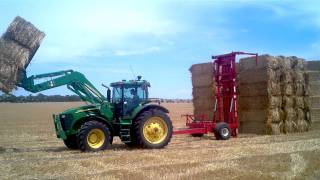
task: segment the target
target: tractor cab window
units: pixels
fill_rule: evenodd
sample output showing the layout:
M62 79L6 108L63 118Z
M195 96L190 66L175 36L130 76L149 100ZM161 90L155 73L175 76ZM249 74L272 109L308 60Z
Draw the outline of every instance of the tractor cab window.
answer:
M128 87L124 88L124 98L125 100L136 101L141 101L146 100L146 94L145 90L141 87Z
M113 90L113 94L112 92L113 96L112 101L115 102L121 102L122 98L122 91L121 87L114 87Z

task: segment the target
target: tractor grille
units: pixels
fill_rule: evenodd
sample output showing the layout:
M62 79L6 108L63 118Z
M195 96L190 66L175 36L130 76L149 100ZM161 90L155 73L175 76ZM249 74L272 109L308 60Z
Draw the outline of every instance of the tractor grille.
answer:
M60 116L60 120L63 130L67 130L71 128L71 126L73 118L72 114L63 114L61 115Z

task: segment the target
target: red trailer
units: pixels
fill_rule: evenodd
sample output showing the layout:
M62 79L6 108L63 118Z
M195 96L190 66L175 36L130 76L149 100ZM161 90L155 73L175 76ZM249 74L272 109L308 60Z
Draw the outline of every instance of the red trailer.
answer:
M214 82L213 86L217 87L216 88L215 95L216 99L213 111L214 111L214 116L210 120L208 115L181 115L186 118L186 124L187 128L174 130L173 134L190 134L193 136L203 136L203 135L211 132L214 133L217 139L225 140L230 138L232 136L237 138L239 125L238 110L237 88L236 90L237 83L236 80L237 75L236 68L236 55L250 55L255 56L256 64L258 59L258 54L254 53L236 52L232 52L232 53L215 56L212 56L213 61L214 65Z

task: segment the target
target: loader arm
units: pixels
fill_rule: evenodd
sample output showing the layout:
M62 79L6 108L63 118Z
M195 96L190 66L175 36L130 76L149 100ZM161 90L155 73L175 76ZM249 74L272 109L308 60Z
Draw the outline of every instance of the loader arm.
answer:
M61 71L29 76L31 77L27 77L25 73L24 76L18 86L23 88L28 91L35 93L54 88L65 85L72 91L78 95L84 101L91 102L89 103L96 104L101 103L107 99L93 86L93 84L81 73L76 71L70 70L65 71ZM36 81L42 81L43 82L36 83Z

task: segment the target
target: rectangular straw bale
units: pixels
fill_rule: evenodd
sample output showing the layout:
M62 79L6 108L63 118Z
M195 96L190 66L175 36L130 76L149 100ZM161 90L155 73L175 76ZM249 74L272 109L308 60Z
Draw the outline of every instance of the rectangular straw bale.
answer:
M213 110L214 108L214 104L215 100L214 98L208 99L210 98L196 98L195 100L195 98L191 101L193 101L193 104L196 110L201 109L211 109Z
M207 118L208 120L212 120L214 116L214 111L209 109L210 110L205 110L202 109L198 110L194 110L194 114L197 118L198 117L202 115L206 116L204 117Z
M291 96L283 96L282 107L287 108L291 108L295 107L295 97ZM303 101L302 102L303 104Z
M41 42L45 35L45 34L37 29L34 25L29 22L18 16L17 16L10 25L7 30L3 36L6 39L10 39L15 41L26 48L30 49L31 52L35 52L40 45Z
M287 83L283 82L285 83L281 83L281 92L283 96L290 96L294 94L294 89L293 85L295 85L291 83Z
M297 128L297 132L305 132L309 130L311 126L308 122L303 119L298 119L296 124Z
M267 123L266 126L266 133L269 134L273 135L277 135L281 134L281 123L277 123L273 122L274 123Z
M307 75L309 82L318 81L320 81L320 70L318 71L309 71L308 70Z
M208 99L215 97L215 88L211 86L212 87L194 87L193 90L192 94L194 99L201 98L208 98L206 99L210 98Z
M281 79L280 77L281 83L291 83L293 82L292 71L290 70L280 70L282 71L281 74Z
M283 70L287 70L291 69L292 66L291 61L289 58L282 56L277 56L276 58L278 62L279 68L281 68Z
M314 122L320 122L320 108L312 108L311 110L310 108L311 121Z
M278 62L275 57L268 55L261 55L259 56L258 57L258 62L256 65L255 57L251 57L245 58L240 59L239 68L240 68L239 72L255 69L264 69L268 68L273 69L278 69Z
M320 71L320 60L316 60L318 61L307 61L307 70L312 71Z
M239 100L239 108L242 110L253 110L260 109L273 108L277 108L281 107L282 101L282 97L280 96L269 96L271 97L265 96L257 96L255 97L241 97L241 100Z
M267 122L268 110L266 109L257 110L253 110L249 109L251 110L239 110L239 121L242 122L258 122L263 123Z
M315 81L308 83L310 84L309 89L309 95L312 96L319 96L320 94L320 81Z
M280 80L280 71L276 70L269 69L265 68L266 69L254 69L245 71L241 71L239 74L239 81L243 83L254 83L272 81L279 82Z
M251 83L239 83L239 92L240 96L264 96L273 95L278 96L276 95L281 95L281 87L279 83L276 83L271 81L269 82Z
M286 133L291 133L295 131L296 127L297 126L295 122L291 121L284 121L283 124L283 132Z
M295 109L293 108L285 108L284 111L284 119L285 117L284 121L295 121L297 118L297 113Z
M209 63L205 63L195 64L190 67L190 69L189 69L192 74L192 76L204 75L208 76L212 76L212 75L214 72L214 66L212 62L207 62Z
M246 122L240 121L240 125L239 130L240 133L244 133L261 134L266 134L266 124L264 122L250 121Z
M297 56L289 56L291 57L287 57L290 59L291 63L291 68L295 70L299 70L303 71L306 70L306 61L304 59L296 57Z
M305 83L305 79L306 73L304 71L296 70L297 71L292 71L291 75L294 82L299 83Z
M201 75L192 75L192 83L193 87L208 87L213 86L213 75L208 74L205 74Z
M320 96L312 96L308 99L310 99L310 105L311 107L309 108L320 108Z
M29 60L28 61L30 54L29 50L23 47L11 40L6 40L2 38L0 38L0 61L1 63L4 62L9 65L9 64L12 66L17 66L23 70L25 65Z

